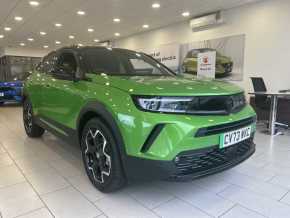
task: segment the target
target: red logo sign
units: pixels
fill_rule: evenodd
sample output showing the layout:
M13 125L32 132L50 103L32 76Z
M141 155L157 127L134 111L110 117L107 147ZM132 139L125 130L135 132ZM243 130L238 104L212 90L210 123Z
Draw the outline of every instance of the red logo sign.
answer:
M203 63L206 64L208 63L208 57L203 57Z

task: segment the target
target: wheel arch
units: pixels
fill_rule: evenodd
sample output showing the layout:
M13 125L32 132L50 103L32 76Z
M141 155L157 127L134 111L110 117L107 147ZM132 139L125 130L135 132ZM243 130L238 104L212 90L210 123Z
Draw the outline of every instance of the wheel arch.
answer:
M30 98L29 97L27 92L23 90L22 97L22 102L24 103L26 99Z
M122 135L116 122L111 113L109 112L104 104L100 102L94 101L95 102L91 102L87 103L81 111L78 117L77 122L77 131L79 143L81 140L81 134L84 127L87 121L94 117L96 117L102 120L105 124L109 128L112 130L114 138L117 144L119 152L120 152L121 158L124 161L126 157L126 151L124 141Z

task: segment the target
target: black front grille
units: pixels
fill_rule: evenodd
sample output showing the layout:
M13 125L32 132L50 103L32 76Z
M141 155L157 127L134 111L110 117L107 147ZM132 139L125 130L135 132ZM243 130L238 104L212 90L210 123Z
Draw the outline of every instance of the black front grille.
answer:
M225 63L221 65L225 68L229 68L232 67L232 63Z
M186 152L179 154L175 160L175 165L177 169L177 173L173 176L181 176L198 173L203 174L208 174L208 172L213 171L218 168L225 167L232 164L232 162L237 162L242 159L252 150L254 145L253 142L253 138L244 141L226 148L220 149L218 145L208 149L202 149L198 151L194 151L191 153Z
M14 90L13 88L9 87L0 87L0 92L4 92Z
M200 114L208 115L209 114L220 114L222 115L231 113L235 113L241 110L246 104L246 100L244 94L245 93L239 93L237 94L225 96L201 96L197 98L198 102L196 102L193 106L193 110L196 111L200 112Z
M14 100L14 97L11 95L3 95L5 96L0 96L0 100L3 100L1 101L6 100L4 101L8 100L6 101L13 100Z
M233 122L212 126L207 127L198 129L198 130L195 135L195 137L201 137L213 135L231 131L236 130L240 128L248 126L256 122L256 117L252 117Z

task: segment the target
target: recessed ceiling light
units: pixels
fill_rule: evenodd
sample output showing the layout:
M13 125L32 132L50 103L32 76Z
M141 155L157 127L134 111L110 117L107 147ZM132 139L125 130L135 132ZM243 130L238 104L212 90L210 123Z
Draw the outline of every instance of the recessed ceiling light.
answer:
M22 21L23 19L23 17L17 16L16 17L15 15L14 20L18 21Z
M48 45L44 45L43 48L48 48L49 46Z
M7 31L11 31L13 29L10 27L4 27L4 30Z
M70 35L69 34L69 39L74 39L75 37L76 36Z
M43 36L47 34L46 32L42 32L41 30L40 35L42 35Z
M0 39L3 39L4 37L5 36L1 34L0 37Z
M94 29L90 28L88 28L88 32L94 32Z
M186 11L187 12L183 12L182 15L182 16L187 17L190 15L190 12Z
M29 3L30 5L35 7L38 6L39 6L39 2L37 1L29 1Z
M153 3L152 6L152 8L160 8L160 4L158 3Z
M33 38L29 38L26 40L30 41L34 41L34 39Z
M62 24L60 23L55 23L55 26L58 27L62 27Z
M56 44L58 45L62 43L59 41L55 41L55 45Z
M116 23L119 23L121 20L119 18L115 18L112 20Z
M97 43L101 41L98 39L94 39L94 43L95 42Z
M148 24L144 24L142 27L146 29L150 27L149 26Z
M82 10L76 12L78 13L76 14L81 15L85 15L86 14L85 11L80 11Z
M120 36L120 33L116 32L118 33L113 34L116 36Z
M21 46L25 46L27 44L23 43L18 44Z

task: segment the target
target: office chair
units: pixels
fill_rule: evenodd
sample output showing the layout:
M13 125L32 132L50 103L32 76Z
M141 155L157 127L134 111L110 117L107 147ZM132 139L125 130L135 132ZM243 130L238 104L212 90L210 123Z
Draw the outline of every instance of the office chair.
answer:
M255 101L254 99L255 105L256 107L260 109L265 111L269 111L271 106L271 100L268 96L264 95L255 95ZM251 77L252 82L253 86L255 92L267 92L267 90L266 86L262 77ZM288 128L288 126L289 125L277 122L275 124L278 126L285 128ZM269 121L268 120L267 125L269 125Z
M255 99L254 99L256 107L263 110L268 110L270 109L271 101L269 97L265 95L255 95ZM253 86L255 92L267 92L267 90L266 86L262 77L251 77L252 82Z

